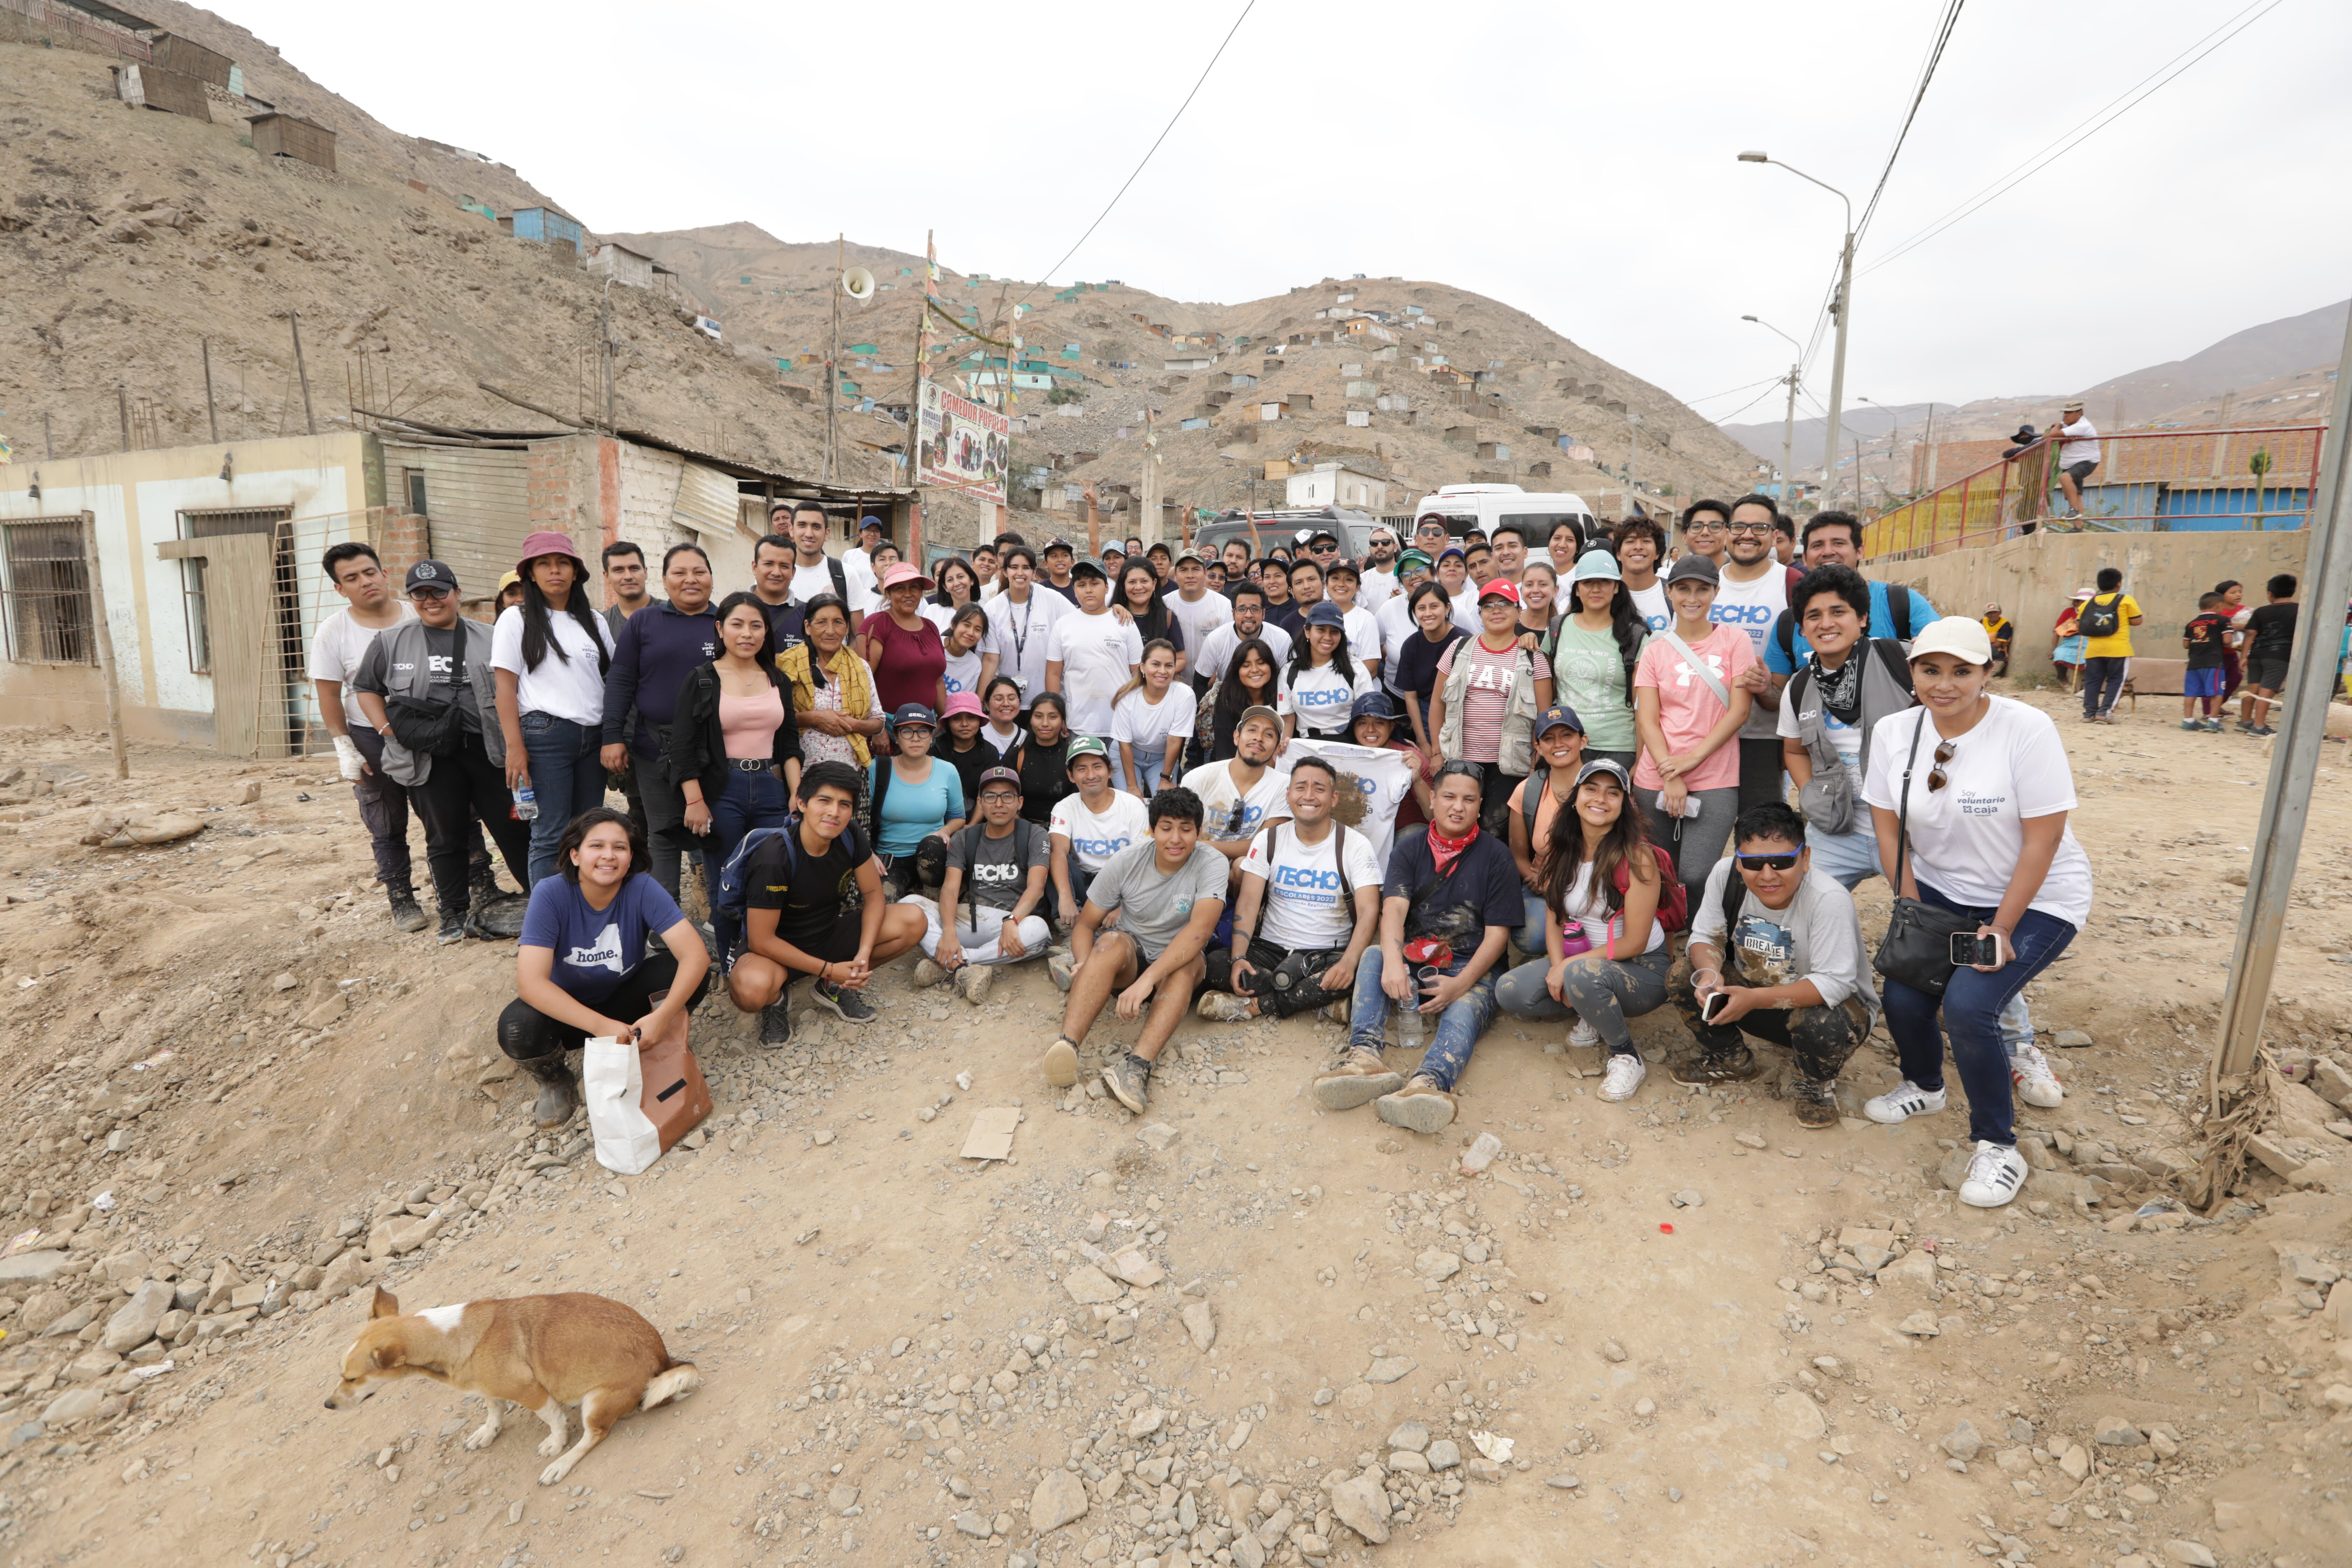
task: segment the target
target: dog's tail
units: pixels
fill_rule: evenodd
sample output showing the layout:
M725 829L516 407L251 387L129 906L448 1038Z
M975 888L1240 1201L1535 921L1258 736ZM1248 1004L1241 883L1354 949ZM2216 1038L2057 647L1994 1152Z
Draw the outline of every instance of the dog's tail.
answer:
M697 1368L691 1363L673 1362L669 1367L651 1380L646 1386L639 1408L647 1411L700 1388L702 1381Z

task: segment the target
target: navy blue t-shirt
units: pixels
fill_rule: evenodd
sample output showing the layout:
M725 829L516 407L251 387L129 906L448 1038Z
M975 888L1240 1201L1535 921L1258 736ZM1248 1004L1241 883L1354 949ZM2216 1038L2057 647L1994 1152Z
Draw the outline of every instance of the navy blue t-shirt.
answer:
M1425 915L1433 921L1444 911L1468 906L1477 925L1516 927L1525 921L1525 903L1517 867L1507 843L1482 829L1449 868L1447 879L1408 920L1409 931L1415 919ZM1410 899L1436 874L1427 829L1402 832L1393 847L1383 884L1383 897ZM1456 951L1456 959L1468 958L1468 951Z
M605 1000L643 960L653 938L686 919L678 905L651 876L641 872L627 877L612 903L603 910L592 909L579 886L560 875L549 875L532 888L519 945L551 949L554 956L551 977L558 987L578 1001L593 1006Z

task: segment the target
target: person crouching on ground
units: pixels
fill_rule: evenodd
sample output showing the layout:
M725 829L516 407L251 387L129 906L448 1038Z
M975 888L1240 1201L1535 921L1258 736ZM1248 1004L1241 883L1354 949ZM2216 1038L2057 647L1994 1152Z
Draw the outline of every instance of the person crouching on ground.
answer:
M642 868L648 863L645 843L625 814L598 805L571 820L554 847L555 874L542 878L531 889L516 962L518 998L504 1008L496 1029L501 1049L543 1085L532 1112L541 1128L561 1126L580 1105L579 1085L567 1056L593 1037L646 1042L664 1038L700 1002L709 984L709 959L699 932L662 887ZM667 952L651 951L656 937Z
M1358 965L1375 936L1379 918L1381 871L1367 837L1332 820L1339 788L1338 773L1322 756L1302 755L1294 765L1286 795L1290 821L1258 832L1239 865L1239 894L1230 952L1213 952L1198 1012L1202 1018L1219 1021L1288 1016L1326 1007L1337 1008L1336 1021L1346 1022Z
M1341 1060L1315 1081L1317 1101L1326 1110L1348 1110L1373 1100L1381 1121L1431 1134L1449 1124L1456 1111L1452 1089L1497 1008L1494 970L1523 913L1517 868L1504 841L1480 829L1482 767L1458 758L1442 765L1433 786L1430 824L1424 832L1400 834L1383 879L1381 940L1358 966L1349 1042ZM1400 1086L1381 1055L1391 1006L1409 1007L1436 1021L1435 1035L1412 1078Z
M1861 931L1853 897L1834 878L1812 865L1802 819L1784 803L1765 803L1743 811L1734 827L1734 851L1709 873L1702 905L1692 911L1689 978L1674 995L1697 1044L1697 1054L1670 1069L1678 1083L1706 1086L1751 1079L1760 1069L1743 1035L1789 1047L1800 1072L1790 1094L1799 1125L1823 1130L1839 1124L1834 1082L1844 1063L1873 1026L1877 998L1865 982Z
M859 775L849 764L829 761L806 764L800 778L800 811L750 851L742 873L745 900L744 937L728 972L729 995L740 1011L761 1013L761 1045L780 1047L791 1039L785 989L803 973L815 977L814 998L849 1024L869 1023L877 1010L862 994L876 969L919 945L927 924L919 907L886 902L877 858L856 826ZM861 898L854 918L843 891L854 883Z
M1118 1018L1131 1022L1150 1007L1136 1048L1101 1068L1104 1087L1131 1113L1142 1114L1152 1065L1185 1013L1206 972L1202 953L1223 912L1228 874L1227 858L1200 838L1202 807L1194 792L1177 786L1160 790L1148 807L1149 837L1120 851L1093 877L1070 938L1074 970L1061 1032L1041 1064L1049 1083L1066 1088L1078 1081L1078 1048L1104 1006L1114 999ZM1102 923L1116 912L1119 926L1104 931Z
M1050 836L1046 828L1022 819L1020 774L1009 767L985 769L977 781L978 821L960 831L950 842L937 905L915 899L906 902L923 912L928 926L921 942L926 958L916 965L915 984L927 987L951 978L963 997L976 1006L985 998L997 966L1043 955L1052 937L1047 921L1036 912L1045 899ZM942 922L961 906L962 914L950 927Z

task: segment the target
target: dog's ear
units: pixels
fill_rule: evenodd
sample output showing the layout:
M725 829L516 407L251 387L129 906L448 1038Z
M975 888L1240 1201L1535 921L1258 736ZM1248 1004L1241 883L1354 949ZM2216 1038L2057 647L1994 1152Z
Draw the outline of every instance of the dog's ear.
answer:
M375 1289L371 1318L382 1318L400 1315L401 1310L395 1297L380 1286Z
M404 1364L404 1346L395 1342L387 1342L374 1346L372 1352L372 1362L378 1371L394 1370Z

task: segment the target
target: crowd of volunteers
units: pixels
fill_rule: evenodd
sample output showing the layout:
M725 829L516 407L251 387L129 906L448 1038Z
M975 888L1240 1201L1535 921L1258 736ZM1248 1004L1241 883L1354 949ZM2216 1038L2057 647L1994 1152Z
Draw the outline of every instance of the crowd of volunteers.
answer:
M593 1037L658 1038L715 990L757 1021L762 1046L790 1042L792 987L853 1025L871 1020L876 970L911 952L914 981L982 1002L1002 966L1042 960L1067 999L1042 1071L1068 1086L1106 1007L1139 1026L1132 1046L1097 1052L1103 1089L1139 1114L1159 1055L1182 1022L1327 1015L1343 1036L1312 1089L1319 1104L1424 1133L1446 1127L1478 1040L1497 1014L1568 1024L1570 1041L1604 1051L1603 1100L1634 1098L1649 1071L1628 1022L1672 1003L1690 1037L1665 1069L1685 1085L1742 1082L1765 1071L1757 1041L1786 1052L1794 1121L1835 1126L1844 1062L1883 1019L1903 1080L1860 1110L1884 1123L1945 1109L1947 1054L1969 1100L1968 1204L2005 1204L2023 1179L2012 1105L2062 1103L2021 995L2088 918L2092 871L2066 821L2076 802L2066 752L2046 714L1990 689L2013 634L2000 616L1940 617L1918 592L1862 576L1858 520L1825 510L1794 527L1768 496L1693 502L1677 519L1483 534L1432 515L1353 542L1313 529L1255 554L1113 542L1097 558L1008 533L930 569L901 560L873 517L837 554L819 502L778 502L744 586L718 584L699 545L603 547L600 588L567 535L534 532L493 599L431 559L410 567L399 595L367 544L331 547L325 568L346 606L320 625L310 670L401 930L427 928L408 863L407 809L423 818L440 941L519 936L516 996L498 1022L500 1046L541 1083L537 1119L560 1124L580 1101L571 1053ZM2245 646L2250 728L2283 683L2295 584L2278 578L2248 629L2216 593L2183 638L2199 669ZM2069 616L2126 638L2140 612L2109 572ZM1888 877L1895 914L1874 952L1852 895L1868 877ZM2077 650L2090 718L2112 709L2110 652ZM489 625L459 614L469 589L493 610ZM492 845L528 900L499 888Z

